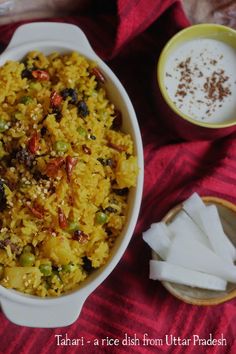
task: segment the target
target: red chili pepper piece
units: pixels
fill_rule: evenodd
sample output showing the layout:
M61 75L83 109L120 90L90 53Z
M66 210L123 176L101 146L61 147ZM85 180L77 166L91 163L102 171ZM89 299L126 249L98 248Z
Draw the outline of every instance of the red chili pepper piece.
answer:
M109 141L108 146L120 152L126 151L127 149L128 148L122 145L118 145L111 142L110 143Z
M37 132L34 132L31 138L29 139L28 144L28 149L32 154L36 154L36 153L39 149L39 136Z
M70 157L72 156L67 156L66 159L66 168L67 178L68 182L70 182L73 169L76 165L78 161L78 159L76 158Z
M27 205L27 206L31 212L35 217L39 219L43 219L44 217L44 211L42 207L35 203L33 206Z
M48 81L50 78L49 73L47 71L43 70L33 70L32 72L32 76L36 79L40 81Z
M64 163L64 158L62 157L58 157L52 160L47 164L45 172L48 177L56 177L57 173Z
M94 75L96 78L98 82L105 83L105 78L104 76L98 67L94 67L91 71L92 75Z
M50 102L51 106L55 108L56 107L60 106L61 103L63 98L62 97L62 96L55 91L52 91L52 92L50 96Z
M65 229L68 225L66 217L64 213L60 207L58 207L58 218L59 226L63 229Z

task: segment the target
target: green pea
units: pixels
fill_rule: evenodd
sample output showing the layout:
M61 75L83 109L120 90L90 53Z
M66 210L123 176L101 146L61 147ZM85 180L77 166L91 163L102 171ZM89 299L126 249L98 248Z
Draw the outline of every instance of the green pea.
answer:
M69 149L70 145L70 144L64 141L57 141L56 140L55 145L54 147L57 152L65 152Z
M71 273L69 272L73 271L74 267L74 265L70 263L71 264L64 265L62 266L62 270L67 273Z
M31 87L29 88L36 90L36 91L40 91L42 87L40 83L38 82L31 82L29 86Z
M99 224L103 224L107 222L108 218L108 216L103 212L97 212L96 215L96 222Z
M8 126L6 122L2 119L0 119L0 133L1 133L7 130L8 128Z
M67 227L67 231L69 232L73 232L77 230L79 230L79 225L76 221L73 221L69 222L69 223Z
M33 101L33 99L29 96L23 96L22 98L21 96L20 102L23 104L27 104Z
M29 266L33 266L35 262L35 258L34 254L30 253L26 252L28 253L25 252L20 255L19 261L21 266L25 267Z
M41 272L44 276L50 276L52 273L52 268L51 264L47 263L49 264L41 264L39 267L39 268Z
M87 132L83 127L79 127L77 130L77 131L81 136L86 137L87 136Z

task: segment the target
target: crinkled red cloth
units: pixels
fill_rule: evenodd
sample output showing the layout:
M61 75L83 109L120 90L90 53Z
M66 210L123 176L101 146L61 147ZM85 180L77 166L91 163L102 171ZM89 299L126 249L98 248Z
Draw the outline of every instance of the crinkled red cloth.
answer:
M194 191L204 195L219 196L236 203L236 146L235 135L212 142L201 141L185 142L173 137L162 125L160 118L162 112L158 111L152 95L152 81L159 52L168 38L182 28L189 25L179 2L172 0L119 0L115 7L106 10L77 17L63 19L63 21L77 24L83 29L97 53L105 59L123 83L134 105L142 133L145 159L145 179L142 206L135 233L124 256L114 271L89 297L85 303L79 318L74 324L66 328L52 329L34 329L16 326L8 321L1 312L0 351L5 354L20 353L46 354L57 353L217 353L236 353L236 300L212 307L199 307L186 304L178 300L168 293L159 282L148 280L150 250L142 239L142 232L148 228L150 223L158 221L173 206L186 198ZM141 345L115 346L85 344L84 346L57 346L55 334L66 334L71 338L82 338L91 341L108 337L122 340L126 333L132 338L135 334ZM222 333L227 342L227 346L183 346L165 343L165 335L188 339L195 335L208 339L210 334L217 339ZM0 27L0 42L5 46L8 42L19 23ZM143 346L141 340L146 332L149 338L163 339L163 344Z

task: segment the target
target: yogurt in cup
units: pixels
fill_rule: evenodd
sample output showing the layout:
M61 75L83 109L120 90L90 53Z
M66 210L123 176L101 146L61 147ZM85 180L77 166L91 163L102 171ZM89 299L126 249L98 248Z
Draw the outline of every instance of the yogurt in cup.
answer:
M212 24L202 24L189 27L175 35L167 44L164 48L160 56L158 63L157 74L158 82L161 94L166 104L166 119L171 119L171 127L176 129L177 133L183 137L190 139L197 139L199 138L210 139L228 134L235 130L236 124L236 31L224 26Z

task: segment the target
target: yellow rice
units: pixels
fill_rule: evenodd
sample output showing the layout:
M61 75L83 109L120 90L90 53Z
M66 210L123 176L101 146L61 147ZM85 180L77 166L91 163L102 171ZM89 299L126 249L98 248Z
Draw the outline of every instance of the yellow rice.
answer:
M128 192L131 187L135 186L138 169L131 136L113 128L117 113L117 109L108 98L103 84L94 73L95 64L77 53L62 54L54 53L48 56L36 51L28 53L23 62L9 61L0 68L0 180L4 188L6 203L5 207L0 205L0 284L8 288L12 288L25 293L40 296L57 296L75 288L86 279L90 272L106 263L115 240L120 234L125 222ZM72 104L70 95L60 102L60 115L52 104L52 92L60 93L66 89L74 89L77 94L77 104ZM28 153L30 141L33 133L37 133L39 140L39 147L32 157L30 168L22 159L18 159L17 151ZM49 80L43 80L33 77L24 77L23 73L26 69L47 71ZM48 176L46 172L50 162L59 158L64 161L53 176ZM77 160L69 179L65 161L68 156ZM83 116L78 108L78 101L85 103L87 110ZM55 147L66 142L67 149L63 152ZM66 219L66 227L60 224L59 213Z

